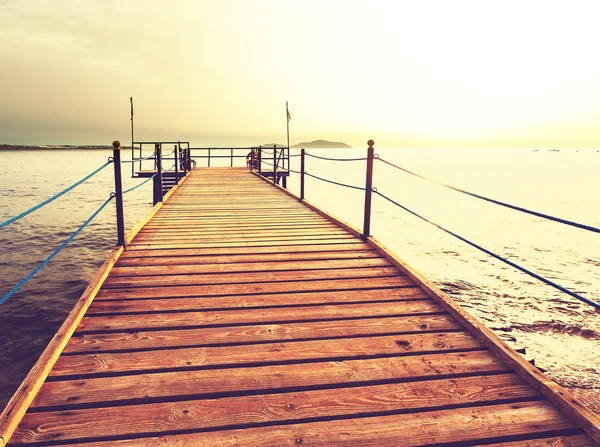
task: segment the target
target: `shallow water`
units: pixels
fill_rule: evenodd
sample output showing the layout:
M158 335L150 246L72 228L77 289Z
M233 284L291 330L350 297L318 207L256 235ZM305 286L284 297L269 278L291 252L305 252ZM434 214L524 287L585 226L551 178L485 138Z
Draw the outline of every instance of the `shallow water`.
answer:
M515 348L525 348L525 357L599 411L600 398L600 312L533 279L459 241L380 198L374 196L372 234L464 306ZM489 204L428 183L376 161L374 187L396 201L503 256L595 301L600 300L600 235L554 223ZM596 150L542 151L520 150L417 150L377 149L380 157L440 181L521 206L600 227L600 206L594 192L600 190L600 153ZM26 286L0 308L0 401L6 402L53 335L116 241L114 207L112 203L59 255ZM0 294L4 294L75 230L113 191L112 165L108 167L92 180L0 232ZM2 159L0 221L18 213L66 187L105 162L111 151L8 151L0 152ZM364 193L307 178L306 198L353 225L361 228ZM332 162L307 157L306 170L315 175L363 187L365 162ZM132 228L151 208L151 181L125 196L126 228ZM319 150L318 155L336 157L363 157L365 150ZM127 176L129 165L124 165L124 188L140 182ZM288 187L298 192L298 176L291 176ZM297 156L292 162L292 170L300 167Z

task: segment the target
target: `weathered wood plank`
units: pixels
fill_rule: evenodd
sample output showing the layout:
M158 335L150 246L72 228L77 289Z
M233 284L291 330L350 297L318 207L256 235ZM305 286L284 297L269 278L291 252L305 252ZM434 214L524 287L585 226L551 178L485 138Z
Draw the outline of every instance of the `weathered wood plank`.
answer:
M173 265L198 265L246 263L287 262L293 262L301 265L306 262L323 261L330 261L350 259L372 259L380 257L373 251L340 251L336 252L317 252L283 253L247 254L242 253L234 254L213 255L169 256L123 257L116 263L117 268L126 267L160 266Z
M113 377L88 378L80 380L46 381L31 406L38 409L46 407L75 408L83 405L101 407L119 405L127 403L155 402L164 399L187 399L246 393L263 394L268 391L296 390L311 388L333 388L340 385L365 385L369 383L396 382L429 378L441 378L459 375L476 375L506 372L511 370L489 351L438 354L318 363L318 368L308 368L303 364L292 364L241 368L170 372L121 376L117 380Z
M208 249L196 248L162 249L155 249L135 250L130 244L122 256L123 259L134 257L147 256L155 257L164 256L182 256L225 255L250 254L256 255L263 254L312 253L331 253L363 251L371 251L373 249L361 241L355 241L351 243L334 244L292 245L287 245L263 247L254 247L245 249L225 247L216 247Z
M95 300L87 311L88 315L112 313L133 312L157 312L221 309L236 309L258 307L284 307L304 305L332 305L336 304L369 302L374 303L389 301L402 301L429 298L419 287L405 287L397 288L391 287L389 288L317 292L305 292L239 296L171 298L167 299L153 298L140 300L134 299Z
M328 304L307 306L250 309L216 310L139 314L118 314L97 316L89 315L84 318L77 329L78 333L134 330L139 329L214 326L301 321L320 321L332 319L346 319L385 316L393 316L436 313L444 313L443 309L431 299L414 301L390 302L380 305L355 303L332 305Z
M248 445L260 447L308 445L312 447L347 446L401 446L406 447L443 444L470 445L519 436L537 437L555 433L573 431L576 427L547 402L534 401L510 404L486 405L467 408L360 418L286 425L181 434L172 434L155 437L112 441L115 446L125 445L129 447L148 446L170 446L174 447L195 445L219 447Z
M215 248L219 249L228 248L233 248L237 249L249 247L277 247L315 245L319 245L328 246L338 244L362 244L350 236L340 236L338 237L330 237L299 240L278 240L248 241L240 240L236 241L220 242L207 242L203 243L199 242L181 243L147 243L149 242L140 243L132 242L129 246L129 250L144 250L153 249L157 250L174 249L184 249L203 248L208 249Z
M174 347L233 344L245 344L272 341L336 338L372 335L415 333L430 331L454 331L462 328L451 316L434 314L436 315L354 319L351 323L345 320L338 320L319 322L311 322L273 323L227 327L150 331L130 331L118 333L77 335L72 338L63 352L67 354L99 352L109 351L140 350Z
M405 277L380 277L382 278L356 279L325 279L302 282L297 281L249 284L225 284L170 287L138 288L101 289L95 299L115 299L130 298L130 299L204 296L251 295L274 293L308 292L315 291L354 290L399 287L411 287L414 283Z
M267 271L248 271L244 273L235 272L197 273L182 274L178 272L151 276L110 276L104 284L103 289L167 286L171 287L225 284L231 285L238 284L251 284L251 288L254 284L269 283L274 283L294 281L332 280L366 278L366 279L392 277L396 275L403 276L395 266L388 267L350 268L309 269L304 270L271 272Z
M125 437L171 432L212 429L239 425L290 422L376 413L439 409L447 406L470 405L480 405L490 402L496 403L514 399L537 399L539 395L514 374L502 374L494 376L481 376L439 380L434 382L414 382L336 389L333 394L330 389L257 396L248 396L136 405L98 409L71 410L67 419L62 411L43 413L30 413L25 417L13 439L17 443L76 440L86 438Z
M484 349L482 344L470 335L463 332L449 332L447 333L430 333L307 341L291 341L238 346L205 347L199 348L183 348L137 352L61 356L50 373L51 377L73 376L84 377L90 374L96 376L108 373L169 370L183 368L211 367L228 365L237 367L262 364L279 364L289 362L337 361L380 356L396 356L464 350Z

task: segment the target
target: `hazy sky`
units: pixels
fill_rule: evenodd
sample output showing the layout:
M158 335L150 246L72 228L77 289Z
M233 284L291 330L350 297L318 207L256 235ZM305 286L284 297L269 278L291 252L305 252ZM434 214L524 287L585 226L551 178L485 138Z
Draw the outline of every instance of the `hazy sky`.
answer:
M423 0L356 1L346 0L169 0L0 0L0 143L110 143L113 139L130 140L129 96L135 97L136 140L175 139L213 145L285 142L285 100L290 102L291 143L320 138L345 142L361 148L372 137L379 147L414 146L456 146L599 147L600 139L600 1Z

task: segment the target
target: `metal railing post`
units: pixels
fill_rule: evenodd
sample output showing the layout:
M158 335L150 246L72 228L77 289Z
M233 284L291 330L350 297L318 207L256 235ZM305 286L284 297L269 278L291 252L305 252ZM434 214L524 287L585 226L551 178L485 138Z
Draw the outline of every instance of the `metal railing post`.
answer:
M361 237L365 241L370 235L371 208L372 194L373 168L374 152L373 144L375 144L373 140L369 140L368 145L366 175L365 197L364 210L364 219L363 232Z
M305 149L301 149L301 162L300 171L301 175L300 180L300 200L304 200L305 196L304 192L305 182L305 177L304 173L305 169Z
M233 148L230 148L230 167L233 167L233 152L234 152Z
M258 151L258 171L259 177L262 176L262 146L259 146Z
M208 149L208 166L206 167L210 167L211 150L209 147Z
M153 203L155 206L158 202L162 202L163 198L162 175L162 166L161 147L160 143L156 143L155 148L155 160L156 168L157 172L154 177L154 198Z
M277 149L275 144L273 147L273 182L274 186L277 182L276 183L277 177L277 161L278 163L277 156Z
M117 221L117 245L121 246L125 246L124 216L123 207L123 195L121 169L121 158L120 153L121 147L119 141L113 141L113 159L115 182L116 217Z
M175 145L174 148L174 153L175 171L175 182L177 183L179 179L178 170L179 172L178 159L178 153L177 145Z

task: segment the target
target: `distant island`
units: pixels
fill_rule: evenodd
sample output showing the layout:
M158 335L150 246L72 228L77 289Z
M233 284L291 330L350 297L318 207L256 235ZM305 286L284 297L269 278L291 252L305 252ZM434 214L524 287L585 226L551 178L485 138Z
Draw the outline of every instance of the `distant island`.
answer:
M324 140L315 140L311 142L301 142L290 147L293 148L353 148L346 143L340 142L332 142Z

